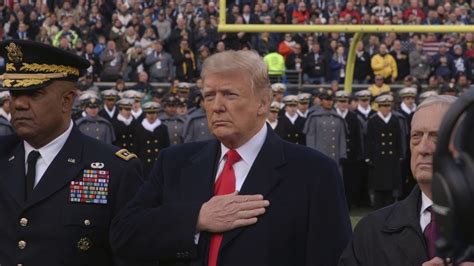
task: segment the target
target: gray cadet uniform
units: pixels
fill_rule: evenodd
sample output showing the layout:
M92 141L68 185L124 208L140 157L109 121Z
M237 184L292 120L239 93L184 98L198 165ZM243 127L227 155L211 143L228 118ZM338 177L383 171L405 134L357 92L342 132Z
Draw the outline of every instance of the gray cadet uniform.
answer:
M183 143L183 132L186 120L183 116L176 114L173 116L168 115L165 111L159 114L159 119L167 126L169 135L170 145L175 145ZM162 101L166 109L167 106L176 107L180 103L179 99L174 96L169 96Z
M14 131L9 120L10 120L9 115L6 114L2 107L4 102L5 101L9 99L10 95L8 91L3 91L5 92L0 92L0 136L5 135L9 135L14 133Z
M78 129L85 135L104 142L110 144L115 141L115 136L112 124L104 118L100 116L93 117L86 115L85 117L79 118L76 122ZM94 108L98 108L100 105L100 101L92 95L86 95L81 96L81 100L85 102L85 107Z
M318 108L307 117L303 132L306 136L306 145L321 152L327 156L335 160L340 166L340 159L347 158L346 143L346 131L345 122L341 116L333 109L329 110L322 108ZM319 96L321 98L333 99L332 91L328 90Z
M199 108L187 117L183 135L184 143L200 141L208 140L214 138L210 131L209 131L207 119L206 115L203 109Z

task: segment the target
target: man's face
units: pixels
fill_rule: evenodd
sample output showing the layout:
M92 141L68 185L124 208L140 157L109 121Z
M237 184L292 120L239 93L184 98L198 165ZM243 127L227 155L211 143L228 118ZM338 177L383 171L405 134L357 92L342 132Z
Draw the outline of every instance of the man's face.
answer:
M120 114L124 117L128 119L131 115L131 108L121 108L120 110Z
M268 120L271 122L275 122L278 118L278 112L270 111L268 114Z
M448 109L448 105L434 104L421 109L415 112L411 123L410 143L411 157L411 170L415 178L420 185L431 185L433 167L432 166L433 154L436 148L437 134L443 117Z
M166 104L164 109L165 113L169 116L175 116L177 112L177 108L175 104Z
M391 111L392 107L391 104L382 104L384 105L379 105L378 111L380 111L381 112L383 116L387 116Z
M274 92L273 95L274 101L281 102L283 97L283 93L279 92Z
M333 100L329 99L322 99L321 102L321 107L325 108L324 109L328 110L332 109L333 105Z
M244 73L235 73L232 75L225 74L210 74L204 79L203 94L204 99L203 106L206 112L210 131L229 148L238 148L246 142L260 130L265 120L265 116L268 109L269 99L253 91L249 82L241 82L249 79Z
M153 123L157 120L158 114L156 113L146 113L146 120L147 118L148 122Z
M12 118L11 122L17 134L23 139L27 141L32 145L37 144L44 144L58 136L64 125L64 116L72 107L72 103L73 97L66 97L66 93L61 88L61 82L54 82L46 87L41 89L26 91L11 91L11 110Z
M298 109L301 113L305 113L308 109L309 105L309 103L298 103Z
M105 102L105 106L110 110L113 109L113 108L115 104L115 100L109 99L105 99L104 104Z
M297 105L293 104L289 104L291 105L286 105L285 108L286 114L287 112L290 116L294 116L296 113L297 109Z
M360 100L359 101L359 105L365 109L369 106L369 100L367 99L362 99Z
M413 105L415 102L415 98L413 97L404 97L402 100L405 104L406 105L409 107L413 106Z
M336 105L338 109L342 111L346 111L348 109L349 105L347 100L340 100L338 101L337 101Z
M4 100L2 106L1 106L3 109L7 114L10 113L11 109L10 107L11 107L10 101L11 100L8 99Z
M97 117L99 110L99 108L97 107L92 107L94 108L88 107L86 107L85 111L88 116L93 117Z

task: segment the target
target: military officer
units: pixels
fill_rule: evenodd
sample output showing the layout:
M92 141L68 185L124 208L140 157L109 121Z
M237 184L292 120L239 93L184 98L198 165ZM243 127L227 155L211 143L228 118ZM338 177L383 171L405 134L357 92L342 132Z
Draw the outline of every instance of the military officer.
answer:
M286 85L282 83L275 83L271 85L271 87L273 96L273 100L279 103L280 105L280 107L279 116L283 116L285 112L284 109L285 105L283 102L283 97L287 89Z
M10 107L10 95L8 91L4 91L0 92L0 136L12 134L14 132L10 122L11 118Z
M187 116L188 112L188 102L187 98L180 97L178 102L177 109L177 114L185 118Z
M127 149L133 152L135 151L134 143L134 139L135 129L138 125L138 121L133 117L131 112L134 99L123 98L118 101L117 104L119 112L116 118L112 121L112 125L114 129L116 140L113 144L116 146Z
M280 110L279 108L280 104L278 102L274 101L270 104L269 110L266 121L274 131L278 124L278 114Z
M144 96L145 95L141 92L133 90L127 90L122 94L122 98L134 99L134 101L131 112L132 112L133 117L139 122L140 122L144 119L145 115L143 112L141 105L141 102Z
M187 116L183 132L183 139L184 143L200 141L207 140L214 138L209 129L206 114L203 109L202 102L202 95L196 98L196 104L198 107L191 113Z
M366 161L369 165L369 187L374 193L374 203L376 208L380 208L390 204L398 197L401 190L401 175L400 162L402 158L402 147L400 123L397 116L392 114L393 97L389 94L383 94L378 96L375 100L379 108L377 114L369 118L367 129L367 141L366 145L367 155Z
M77 120L76 123L77 126L80 131L87 136L91 137L109 144L112 144L115 140L115 134L112 125L109 121L102 117L98 115L100 103L100 98L99 100L95 94L84 93L86 94L81 95L80 100L84 103L85 109L85 116Z
M143 165L144 176L147 177L150 172L151 171L160 151L170 145L167 126L163 124L161 120L158 117L160 106L157 102L148 102L143 104L142 108L145 114L145 117L137 127L135 133L135 142L136 152Z
M71 53L41 43L19 40L10 40L0 43L0 54L6 61L6 73L1 76L3 83L2 89L10 90L11 96L12 125L15 129L16 135L0 137L0 265L79 265L83 266L104 265L143 265L138 261L125 261L112 253L109 244L109 226L112 219L135 194L142 181L139 162L133 154L84 135L74 125L71 119L72 107L76 93L76 81L89 65L88 61Z
M287 141L298 144L305 145L305 137L303 133L302 133L305 121L305 119L297 114L298 96L294 95L288 95L283 98L283 102L285 105L285 114L278 118L278 124L274 130L280 137Z
M410 160L411 156L409 146L409 133L411 130L411 121L414 113L416 109L416 105L415 101L417 94L417 88L407 87L400 90L399 95L402 102L400 103L397 114L399 116L401 124L402 135L403 155L403 159L401 163L401 167L402 185L403 185L402 192L403 197L407 196L412 190L416 183L416 181L413 177L410 168Z
M163 124L167 126L170 143L170 145L175 145L183 143L183 134L185 119L183 116L178 115L177 111L177 107L179 103L179 99L172 95L168 95L164 97L162 102L164 106L164 111L159 115L159 119L161 120Z
M321 100L321 108L318 108L310 114L306 121L303 132L306 136L306 145L321 152L336 161L340 165L340 160L347 157L346 144L346 130L345 123L341 116L337 114L333 107L333 103L334 93L329 89L325 89L318 95ZM340 168L341 172L342 174L342 168Z
M311 99L311 94L307 93L302 93L298 94L298 101L297 112L299 116L306 119L308 115L309 111L309 103Z
M361 180L360 171L361 150L362 145L361 126L356 114L349 110L349 105L350 93L343 90L335 92L336 107L336 111L345 121L347 130L346 141L347 158L341 160L342 165L344 182L346 191L346 198L350 209L353 204L359 205L360 203Z
M116 118L118 114L118 110L116 107L116 103L118 99L118 91L114 89L108 89L101 92L102 99L104 100L103 108L99 111L99 115L104 118L111 122Z

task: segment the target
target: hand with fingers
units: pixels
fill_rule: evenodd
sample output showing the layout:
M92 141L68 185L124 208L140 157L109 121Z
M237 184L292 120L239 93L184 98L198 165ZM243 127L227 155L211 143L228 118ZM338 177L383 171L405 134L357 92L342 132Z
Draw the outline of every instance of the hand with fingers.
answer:
M198 218L196 229L197 232L207 231L213 233L222 233L237 228L251 225L256 223L258 219L257 217L265 213L265 208L269 206L269 201L264 199L262 195L238 195L237 191L231 194L216 196L213 197L202 205Z

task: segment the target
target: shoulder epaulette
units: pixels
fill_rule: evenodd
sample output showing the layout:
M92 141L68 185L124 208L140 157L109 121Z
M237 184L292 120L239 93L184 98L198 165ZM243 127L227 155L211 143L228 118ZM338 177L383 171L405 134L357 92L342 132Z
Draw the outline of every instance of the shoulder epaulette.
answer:
M129 152L127 149L121 149L115 153L116 156L126 161L128 161L134 158L138 158L137 157L134 153Z

